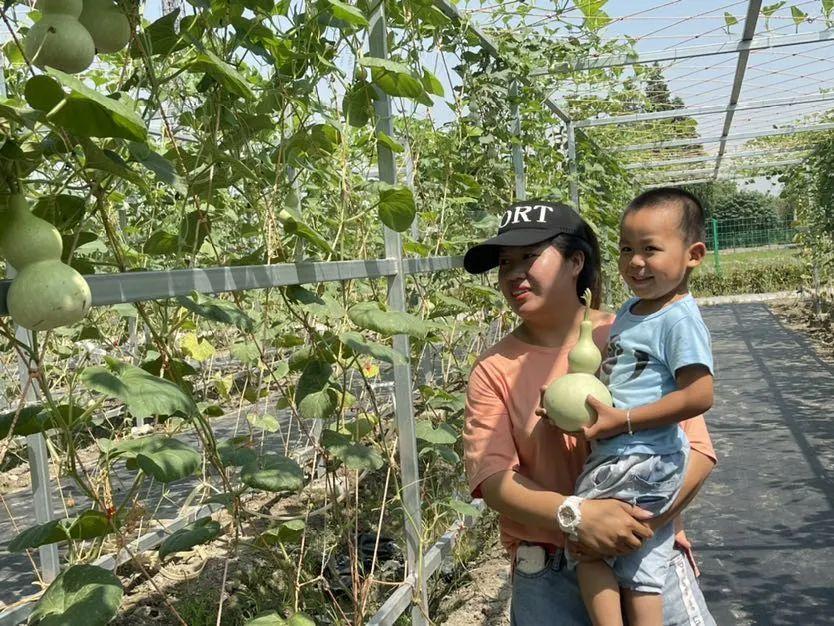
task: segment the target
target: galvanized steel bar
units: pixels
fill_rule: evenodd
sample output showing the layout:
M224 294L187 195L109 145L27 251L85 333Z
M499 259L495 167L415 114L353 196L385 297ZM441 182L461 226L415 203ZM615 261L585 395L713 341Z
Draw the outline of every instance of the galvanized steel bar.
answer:
M514 141L512 148L512 159L514 172L515 186L515 196L516 200L522 201L526 199L526 187L524 163L524 154L521 142L521 119L519 101L519 95L518 81L513 80L510 85L509 94L511 113L513 120L512 132Z
M725 141L745 140L773 136L778 136L794 134L805 132L816 132L834 129L834 123L816 124L784 127L770 130L735 134L724 137L720 136L703 138L704 137L676 140L662 141L644 144L624 146L616 146L607 148L612 152L637 151L659 149L673 147L682 147Z
M569 185L571 201L575 209L578 211L580 210L580 202L578 178L577 157L575 134L574 126L572 122L566 124L568 159L569 177Z
M725 113L731 110L736 111L755 110L783 106L793 106L834 101L834 93L821 93L798 97L776 98L770 100L743 102L731 106L718 105L698 107L690 107L645 113L641 113L601 118L591 118L574 122L576 128L583 128L634 123L641 122L684 117L693 117L712 114Z
M686 157L685 158L629 164L625 166L625 170L633 170L664 167L678 165L706 162L715 160L715 155L710 155L706 156ZM799 149L777 150L747 151L725 154L723 159L728 159L749 158L767 156L783 156L787 153L794 154L806 153L810 150L806 148L797 148Z
M423 571L421 493L416 441L410 356L410 343L407 335L401 334L393 336L393 348L405 357L404 363L393 365L395 410L397 429L401 479L401 493L407 549L407 576L413 576L413 598L415 602L411 612L412 625L426 626L428 616L428 601L425 576ZM388 278L388 302L391 309L397 311L406 311L405 278L403 267L401 235L383 225L386 257L394 262L394 271ZM380 2L373 13L370 23L370 55L382 59L388 59L388 35L384 3ZM375 103L377 118L376 131L395 138L390 97L378 88ZM380 181L395 185L398 181L395 158L392 150L381 142L377 142L378 165Z
M753 163L736 167L724 168L722 173L734 173L780 167L788 167L802 163L804 159L790 159L780 161ZM658 172L653 172L653 178L642 179L648 181L663 180L657 177L665 176L679 179L686 176L693 175L703 175L714 171L713 167L688 170L674 170Z
M738 103L750 54L749 48L739 52L730 99L721 134L723 138L719 145L718 152L714 168L713 177L717 177L727 142L726 138L730 132L735 112L734 106ZM742 37L742 42L749 42L754 37L762 0L749 0Z
M528 74L532 77L638 64L643 65L657 62L672 61L717 55L816 43L834 39L834 28L819 32L792 35L756 37L746 42L741 40L719 44L676 48L641 54L621 54L593 57L559 65L552 68L542 68L533 70Z

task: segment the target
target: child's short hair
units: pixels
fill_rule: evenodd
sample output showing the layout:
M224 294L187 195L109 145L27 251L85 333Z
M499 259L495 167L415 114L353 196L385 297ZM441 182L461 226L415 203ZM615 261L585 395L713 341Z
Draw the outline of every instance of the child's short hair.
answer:
M699 200L692 193L676 187L660 187L641 193L626 207L623 217L644 208L649 208L668 203L675 203L680 207L681 211L680 229L687 244L706 241L705 212Z

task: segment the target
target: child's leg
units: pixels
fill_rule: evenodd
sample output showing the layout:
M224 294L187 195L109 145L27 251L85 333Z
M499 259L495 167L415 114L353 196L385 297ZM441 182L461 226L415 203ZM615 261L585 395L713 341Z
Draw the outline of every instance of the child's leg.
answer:
M623 603L625 612L629 626L663 626L663 602L662 595L658 593L652 593L640 592L624 588L622 591L623 595Z
M582 597L594 626L622 626L623 622L620 600L619 588L612 569L602 560L577 563L577 575Z

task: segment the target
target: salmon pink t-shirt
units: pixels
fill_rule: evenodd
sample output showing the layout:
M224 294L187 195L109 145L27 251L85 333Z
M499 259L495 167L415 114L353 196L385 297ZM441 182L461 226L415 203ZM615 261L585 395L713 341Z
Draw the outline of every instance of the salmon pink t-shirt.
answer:
M480 356L470 375L466 403L464 436L465 466L472 496L480 497L480 486L485 479L499 472L509 470L518 472L545 489L565 495L573 494L575 483L581 472L588 450L584 442L559 430L546 419L536 415L542 386L567 373L569 352L573 345L551 348L528 344L510 334ZM555 523L555 510L553 529L544 529L522 524L501 515L500 522L502 543L512 555L520 541L552 544L564 548L564 535ZM715 461L715 453L702 416L681 422L692 448ZM594 341L602 351L606 345L613 320L612 315L594 328Z

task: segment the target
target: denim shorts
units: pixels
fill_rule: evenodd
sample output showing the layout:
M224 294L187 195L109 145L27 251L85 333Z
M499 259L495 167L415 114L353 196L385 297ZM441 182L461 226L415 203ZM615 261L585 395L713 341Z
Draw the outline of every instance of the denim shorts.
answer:
M523 573L516 569L512 581L511 626L590 626L591 622L580 594L575 570L566 567L566 561L561 551L548 556L544 569L537 572ZM715 626L715 622L708 609L691 565L683 552L675 548L666 570L666 578L662 589L664 621L664 626Z
M577 482L576 495L592 499L614 498L638 505L655 515L663 514L672 504L680 491L690 450L687 444L680 452L664 455L634 454L622 456L596 458L592 452ZM627 555L608 560L621 587L649 593L661 593L665 583L669 561L672 555L674 536L673 524L669 523L656 530L653 537L644 541L640 549ZM568 554L568 565L573 568L574 563Z

